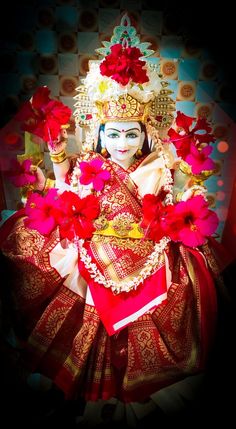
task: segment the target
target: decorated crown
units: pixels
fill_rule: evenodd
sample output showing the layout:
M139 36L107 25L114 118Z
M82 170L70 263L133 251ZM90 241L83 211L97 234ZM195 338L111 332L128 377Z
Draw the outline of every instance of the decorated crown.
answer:
M89 62L89 71L82 84L77 89L78 93L75 97L76 101L74 113L76 124L81 127L94 125L94 122L103 123L110 121L128 121L132 120L145 122L150 121L159 129L170 127L174 117L173 113L175 110L174 102L169 95L173 92L168 89L168 83L163 80L158 70L158 65L153 61L147 58L155 52L149 49L150 42L145 42L141 43L136 33L136 29L131 25L129 17L125 14L121 20L120 25L114 28L113 35L110 42L106 41L102 42L104 47L95 50L105 58L101 60Z

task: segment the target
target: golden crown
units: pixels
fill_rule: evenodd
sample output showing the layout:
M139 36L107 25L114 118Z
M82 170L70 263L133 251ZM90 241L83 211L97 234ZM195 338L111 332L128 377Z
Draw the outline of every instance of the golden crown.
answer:
M110 101L98 102L100 101L95 102L97 109L97 114L100 119L100 123L104 123L108 121L130 121L131 119L134 121L140 121L145 122L145 121L149 114L149 110L151 102L145 103L141 103L130 95L128 94L124 94L115 99L112 97Z
M157 129L170 128L174 118L175 105L173 100L170 96L173 92L165 86L169 85L165 82L161 82L162 88L157 96L152 100L143 104L129 94L120 95L117 100L112 96L110 100L102 101L96 101L93 103L87 94L85 86L82 85L77 88L78 94L74 97L77 101L75 105L76 109L74 113L76 124L81 127L91 126L95 119L101 124L110 121L131 121L129 120L140 121L145 123L148 119L152 121Z

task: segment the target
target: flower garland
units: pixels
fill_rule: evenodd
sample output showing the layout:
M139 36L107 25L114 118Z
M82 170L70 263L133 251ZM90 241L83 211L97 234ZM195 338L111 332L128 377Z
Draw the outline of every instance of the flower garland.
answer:
M133 280L128 281L124 282L116 282L112 280L107 280L100 271L97 267L95 263L93 263L91 258L84 247L79 248L80 258L83 263L93 279L98 283L102 285L107 288L111 288L112 292L116 294L123 292L128 292L132 290L136 290L139 285L144 282L145 279L154 273L159 266L161 253L162 254L170 241L170 237L163 237L159 242L155 244L153 252L149 256L138 276L134 277Z
M88 255L87 251L82 244L82 240L80 240L80 245L78 248L80 254L80 258L93 279L100 284L107 288L111 288L112 292L116 294L123 292L128 292L132 290L136 290L138 286L148 277L155 272L155 271L159 266L160 260L160 256L163 252L171 239L167 236L160 239L154 246L154 250L149 256L138 276L127 282L116 282L112 280L107 280L98 268L95 263L92 262L92 258ZM169 159L167 153L165 153L157 130L149 124L148 130L154 143L160 157L162 157L164 165L164 184L163 189L166 194L165 197L165 201L167 205L173 205L173 179L170 170L167 166L169 163ZM75 168L71 177L71 183L75 191L78 191L79 182L82 183L81 178L81 163L77 161ZM86 162L91 165L94 161ZM96 178L93 175L93 180ZM85 165L85 161L82 165ZM80 167L77 167L79 163Z
M163 160L164 166L164 173L163 171L164 179L164 183L163 187L164 189L167 193L165 198L165 202L168 206L173 204L173 180L170 169L168 166L170 162L168 154L164 151L163 146L163 145L159 136L158 130L149 122L148 122L146 126L148 134L149 134L151 138L156 151Z

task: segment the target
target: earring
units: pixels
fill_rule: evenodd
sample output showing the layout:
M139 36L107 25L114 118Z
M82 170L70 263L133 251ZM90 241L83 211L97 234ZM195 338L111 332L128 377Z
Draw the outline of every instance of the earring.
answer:
M101 154L104 158L108 158L109 154L106 148L105 147L101 149Z
M138 149L136 152L135 156L137 159L141 158L143 154L141 149Z

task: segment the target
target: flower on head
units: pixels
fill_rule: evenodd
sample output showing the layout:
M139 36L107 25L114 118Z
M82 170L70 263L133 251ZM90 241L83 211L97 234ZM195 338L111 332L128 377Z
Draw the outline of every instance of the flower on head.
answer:
M64 191L60 196L60 201L63 212L63 216L61 220L59 225L60 233L62 238L66 238L72 241L77 237L85 239L86 238L90 238L95 228L92 221L99 216L100 208L98 198L93 195L89 195L84 198L80 198L79 196L74 193L70 191Z
M168 234L173 241L181 241L185 246L196 247L202 245L206 242L207 237L212 235L215 231L218 225L219 221L216 213L209 209L207 202L202 195L197 195L186 201L179 202L174 206L174 210L168 220Z
M113 98L116 99L122 95L126 95L127 93L139 101L145 103L149 101L154 99L154 97L158 95L161 88L160 79L158 75L157 71L153 70L150 64L146 63L144 70L145 70L148 77L148 79L145 83L141 84L130 80L128 84L124 86L119 83L111 77L106 76L101 74L100 65L92 62L89 71L86 77L82 80L85 86L89 97L92 102L97 102L109 101Z
M50 90L46 87L39 87L32 97L31 101L25 103L20 111L16 116L17 119L23 121L22 127L24 131L27 131L38 136L48 143L54 141L58 138L62 125L68 124L71 114L71 109L63 104L62 102L56 100L52 100L49 98Z
M31 171L32 162L30 159L26 159L21 163L16 160L12 160L11 165L10 171L8 171L7 176L9 180L13 185L17 187L21 187L32 184L36 182L36 178L35 173Z
M202 173L202 171L210 170L214 170L215 166L215 165L214 161L207 155L210 155L213 149L213 148L208 145L202 148L198 147L197 147L192 143L191 142L190 149L190 154L187 155L185 160L191 167L192 173L197 175L198 174Z
M116 44L111 47L111 53L107 55L100 65L101 74L105 76L110 77L120 84L124 86L128 84L131 81L135 83L142 84L149 81L146 71L143 67L146 63L138 58L143 56L139 48L135 47L124 47L120 44Z
M34 229L38 231L44 235L48 235L55 229L59 222L61 217L61 213L60 204L56 189L50 189L46 195L42 196L36 193L33 193L28 197L25 209L25 212L28 217L24 221L26 227Z
M105 169L102 169L102 165L105 163L100 159L94 159L89 162L84 161L80 162L80 168L82 173L79 179L81 184L86 185L87 185L92 183L93 187L96 191L101 191L104 187L106 181L110 179L111 175L110 176L110 172Z

